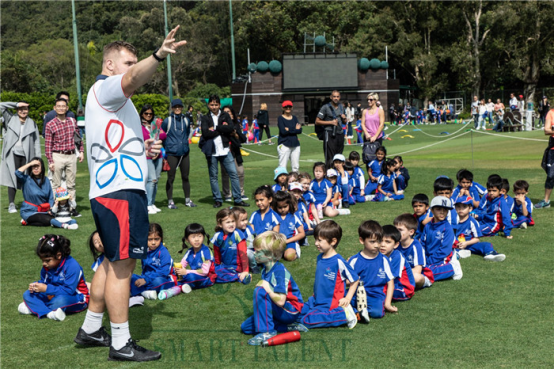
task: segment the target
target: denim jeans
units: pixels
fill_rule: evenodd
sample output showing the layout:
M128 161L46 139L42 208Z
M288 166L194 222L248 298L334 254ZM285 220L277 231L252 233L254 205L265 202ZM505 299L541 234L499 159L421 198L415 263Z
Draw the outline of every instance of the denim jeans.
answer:
M231 181L232 192L235 203L241 203L242 199L239 180L236 169L235 160L230 152L225 156L212 156L207 159L209 172L210 182L213 198L215 202L223 202L222 196L220 190L218 180L218 165L220 161L225 168Z
M158 183L160 177L163 164L163 159L160 157L156 159L151 159L147 160L148 174L146 186L147 198L147 203L149 207L154 204L156 196Z

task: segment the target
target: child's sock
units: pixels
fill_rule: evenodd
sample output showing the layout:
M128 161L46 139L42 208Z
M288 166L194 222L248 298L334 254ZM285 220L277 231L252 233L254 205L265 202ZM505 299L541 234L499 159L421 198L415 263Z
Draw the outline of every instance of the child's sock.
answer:
M83 331L88 334L91 334L99 330L102 326L102 321L104 313L96 313L89 310L87 310L86 316L82 326Z
M112 341L111 345L115 350L119 350L125 346L131 337L129 330L129 325L128 320L127 322L118 324L111 323L111 331Z
M424 276L424 283L423 287L431 287L432 285L432 284L428 278L429 277Z

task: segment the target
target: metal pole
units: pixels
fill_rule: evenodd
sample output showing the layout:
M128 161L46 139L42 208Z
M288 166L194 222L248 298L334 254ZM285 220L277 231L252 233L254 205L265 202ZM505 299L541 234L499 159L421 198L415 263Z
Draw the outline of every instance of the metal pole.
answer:
M249 66L251 62L250 59L250 50L248 47L247 52L247 60ZM248 83L251 83L251 73L249 69L248 74Z
M83 105L82 104L82 93L81 88L80 71L79 54L78 49L77 26L75 11L75 0L72 0L72 12L73 34L73 39L74 49L75 63L76 77L77 83L78 105L78 109L82 109Z
M471 147L472 163L472 171L474 171L474 157L473 140L473 129L471 129Z
M172 83L171 62L171 57L169 53L167 56L167 67L168 83L169 101L173 100L173 90ZM169 32L168 26L167 11L166 0L164 0L163 4L164 6L164 10L165 30L165 34L166 36Z
M235 80L236 78L235 56L234 38L233 21L232 6L232 2L233 1L229 0L230 20L230 29L231 41L232 71L232 79Z

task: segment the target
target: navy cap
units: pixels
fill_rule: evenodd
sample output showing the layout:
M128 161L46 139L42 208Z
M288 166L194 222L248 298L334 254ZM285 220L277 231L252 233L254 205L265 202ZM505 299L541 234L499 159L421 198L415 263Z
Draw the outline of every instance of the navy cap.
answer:
M172 108L178 106L182 106L182 107L184 106L182 100L178 98L177 99L173 99L171 105Z

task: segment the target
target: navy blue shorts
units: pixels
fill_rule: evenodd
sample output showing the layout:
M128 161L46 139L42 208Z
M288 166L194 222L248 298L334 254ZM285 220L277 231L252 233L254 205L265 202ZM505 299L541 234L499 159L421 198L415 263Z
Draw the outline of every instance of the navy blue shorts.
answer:
M130 258L137 259L142 259L146 258L147 252L147 244L149 225L147 206L147 198L145 192L138 190L122 190L91 199L91 208L96 226L104 247L104 253L108 260L113 261L122 260Z

